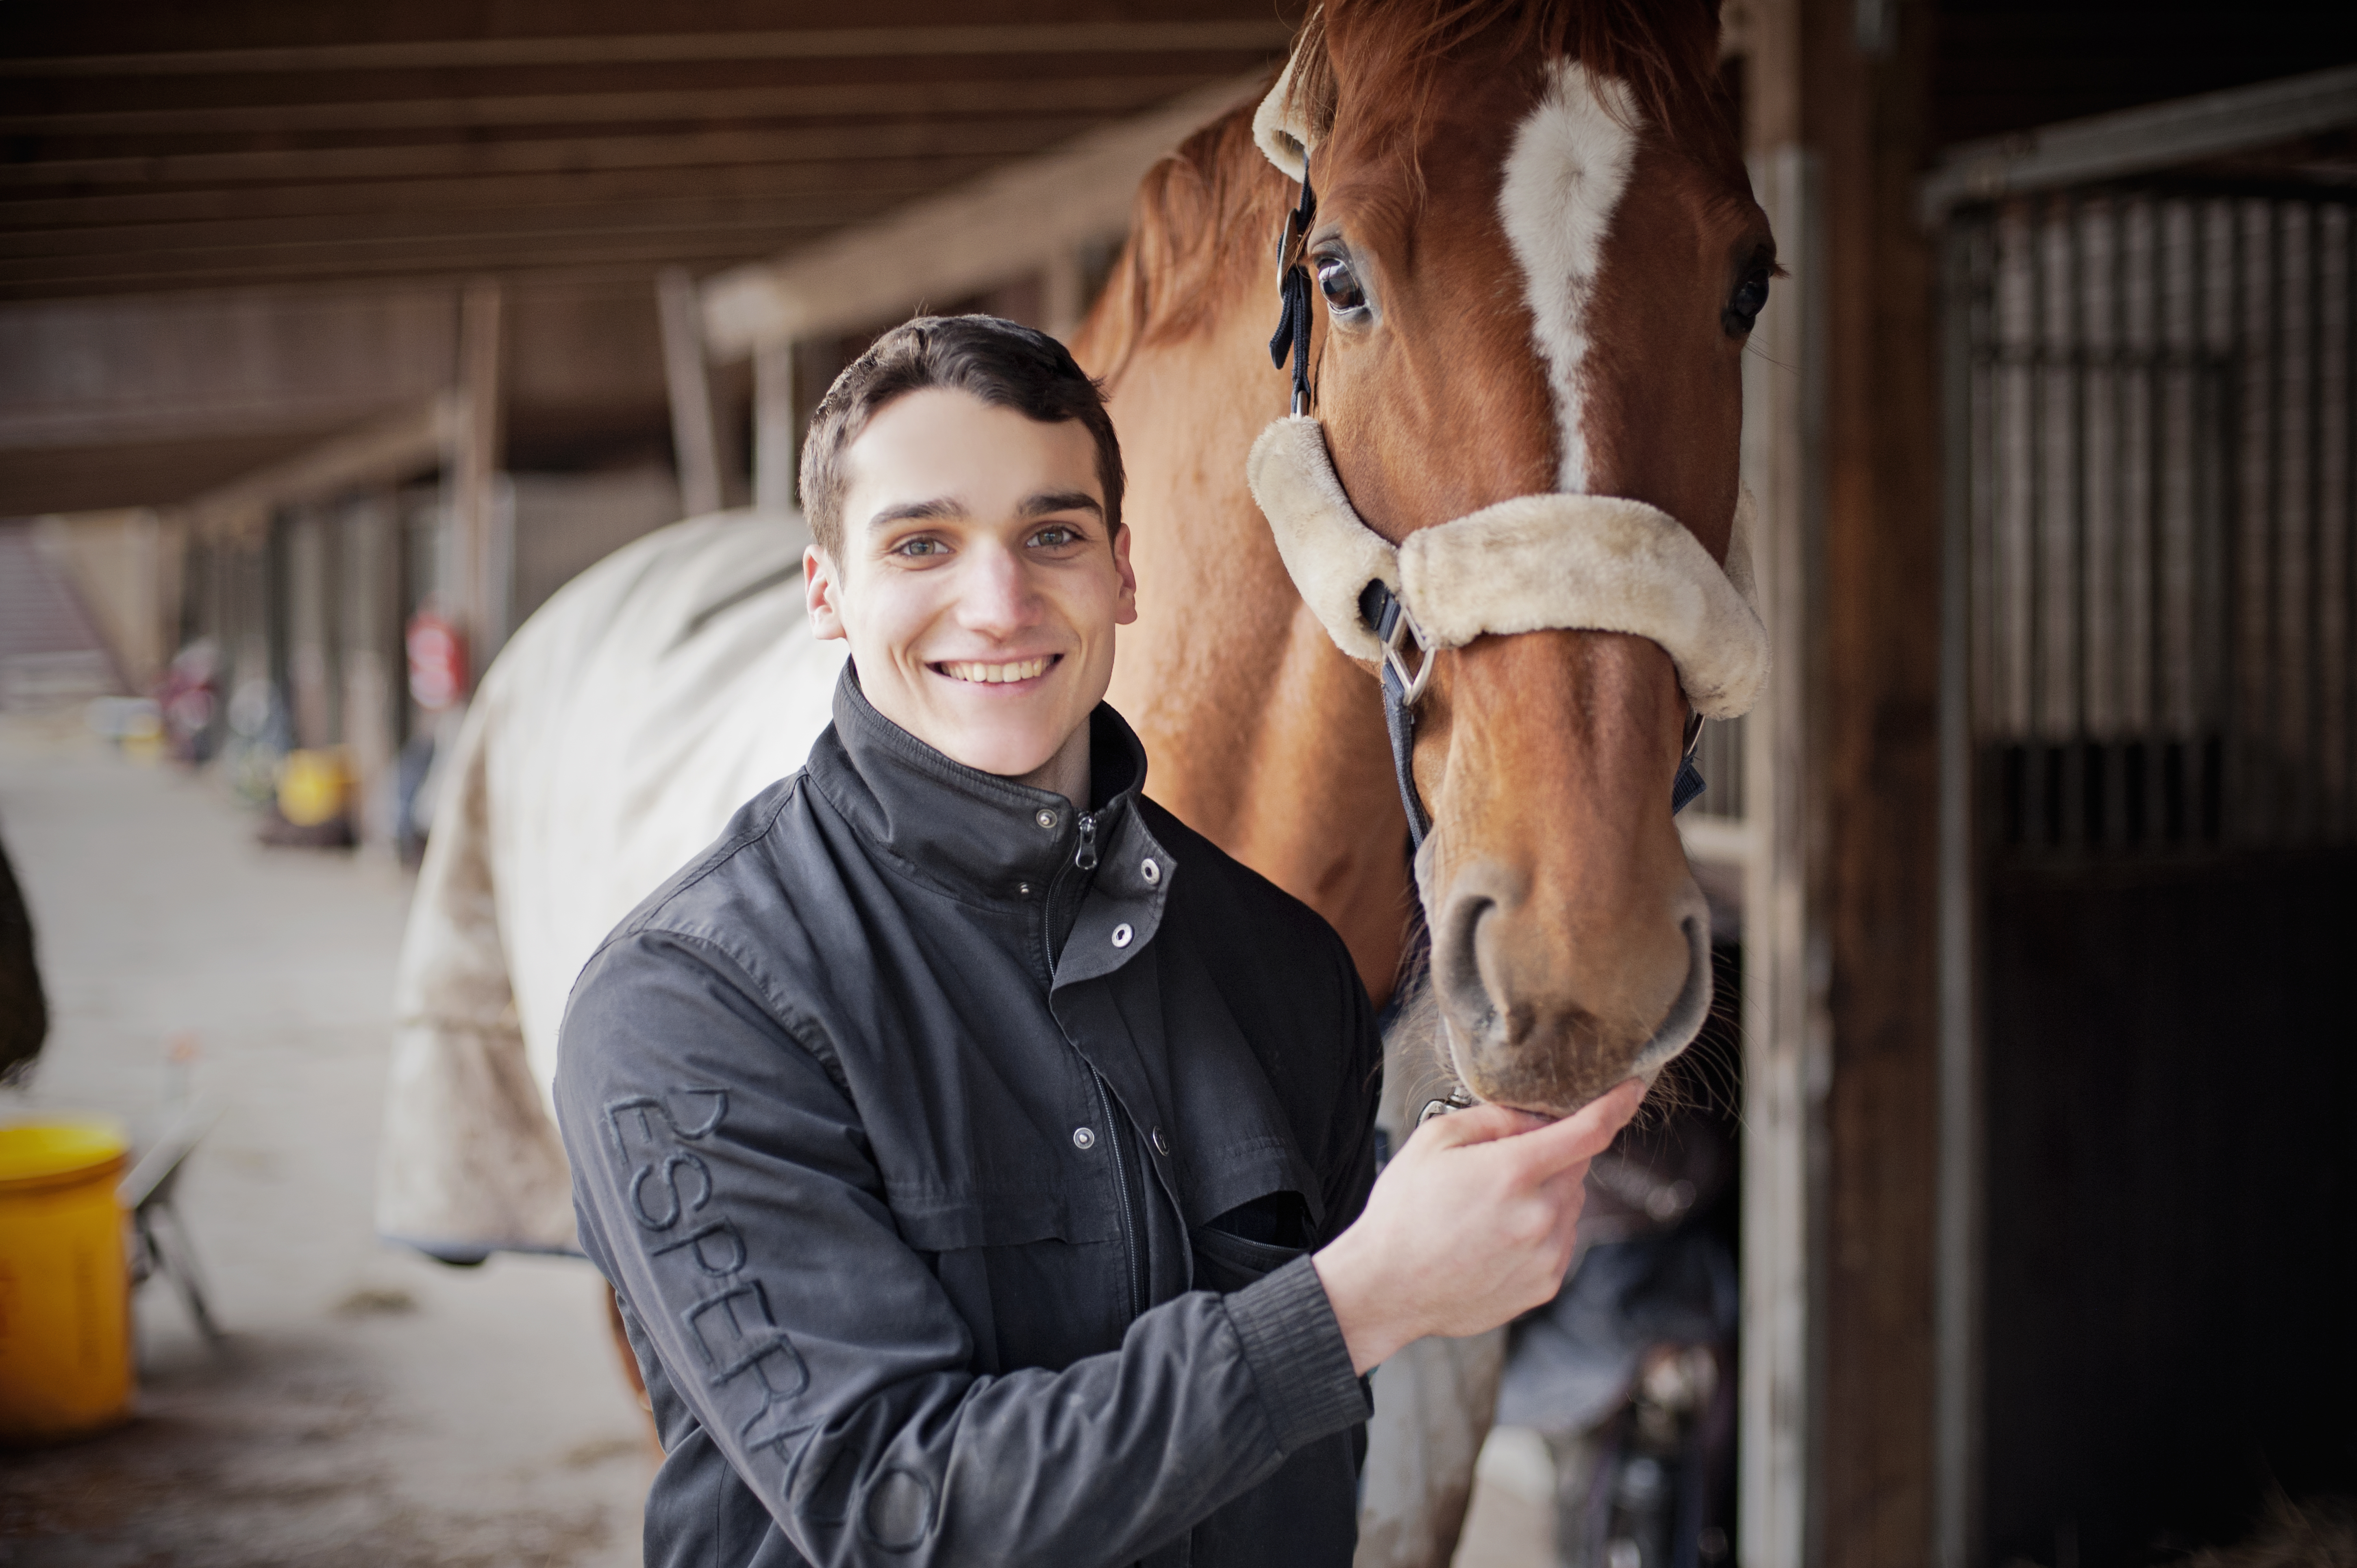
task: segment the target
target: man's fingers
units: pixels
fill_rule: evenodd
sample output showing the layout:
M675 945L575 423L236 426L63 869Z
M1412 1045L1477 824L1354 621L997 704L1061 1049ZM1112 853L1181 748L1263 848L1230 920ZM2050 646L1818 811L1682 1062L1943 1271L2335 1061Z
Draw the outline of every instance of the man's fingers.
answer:
M1605 1150L1634 1114L1647 1090L1641 1079L1628 1079L1566 1118L1527 1133L1516 1144L1517 1151L1540 1169L1560 1168L1590 1158Z
M1434 1148L1462 1146L1525 1134L1548 1125L1544 1119L1527 1112L1499 1105L1480 1104L1448 1114L1437 1116L1415 1130L1411 1140Z

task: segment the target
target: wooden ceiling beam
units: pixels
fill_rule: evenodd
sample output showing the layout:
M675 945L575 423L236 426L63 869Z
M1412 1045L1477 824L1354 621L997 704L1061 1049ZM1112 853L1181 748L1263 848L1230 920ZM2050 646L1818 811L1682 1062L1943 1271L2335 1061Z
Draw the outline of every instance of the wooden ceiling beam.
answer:
M832 235L779 261L745 265L706 281L702 292L707 345L716 360L738 359L768 346L844 330L924 302L956 298L1044 264L1083 242L1125 232L1137 182L1146 169L1204 124L1259 95L1265 80L1257 74L1213 83L1157 110L1098 129L1033 158L1006 165L967 184L902 208L877 222Z
M1127 113L1205 83L1205 73L1087 76L1047 81L836 83L702 90L434 97L403 100L0 113L0 134L52 137L113 137L305 132L417 132L512 126L641 123L686 124L787 118L872 117L887 120L920 114L1073 112Z
M394 482L445 464L458 437L465 411L460 393L442 392L244 475L194 498L187 506L199 531L207 534L251 531L274 510L365 484Z
M688 196L712 201L770 201L843 195L899 200L971 177L999 160L984 155L925 158L729 166L693 170L641 169L497 176L427 181L357 181L0 200L0 231L111 231L113 225L200 224L323 217L333 214L406 214L659 202Z
M1102 117L1091 111L1022 115L911 119L863 125L766 130L686 131L671 134L459 140L382 145L309 147L263 146L242 149L0 163L0 189L24 188L239 185L248 183L388 179L893 159L953 153L984 156L1026 155Z
M739 263L748 255L776 252L809 240L814 228L781 222L707 230L544 235L473 243L410 241L364 247L231 247L210 252L149 255L135 253L0 261L0 299L59 298L97 294L372 279L425 280L519 271L569 273L642 266L676 263L695 270Z
M897 204L893 193L839 193L800 198L790 203L711 199L696 195L674 199L437 211L351 211L299 217L164 224L130 224L44 231L0 230L0 262L67 257L101 258L118 253L152 257L296 249L360 250L387 244L582 238L685 230L802 231L833 227L871 218Z
M468 39L22 58L0 62L0 79L158 77L758 60L1276 51L1287 45L1291 28L1275 18L1181 21L891 27L674 34Z

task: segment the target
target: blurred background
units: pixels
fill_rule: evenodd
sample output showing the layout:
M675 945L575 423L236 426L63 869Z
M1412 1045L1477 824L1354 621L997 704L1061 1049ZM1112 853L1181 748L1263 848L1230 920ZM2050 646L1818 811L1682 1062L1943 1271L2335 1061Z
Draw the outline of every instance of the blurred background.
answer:
M2357 1492L2357 1053L2339 975L2357 933L2357 493L2349 467L2357 370L2357 14L2345 7L2015 0L1727 0L1723 71L1787 269L1747 371L1746 475L1762 502L1762 590L1781 662L1770 703L1705 736L1710 794L1682 821L1713 905L1727 1005L1703 1052L1717 1079L1685 1154L1630 1153L1624 1240L1698 1260L1699 1316L1605 1277L1520 1331L1458 1563L2141 1565L2245 1537L2273 1504ZM516 627L576 572L652 528L726 507L790 514L800 424L839 367L910 311L984 309L1068 334L1117 255L1138 175L1191 128L1265 88L1301 10L1265 0L691 3L38 5L0 6L0 827L48 993L48 1047L0 1113L104 1112L178 1160L137 1312L137 1417L107 1435L0 1460L0 1563L629 1563L651 1456L586 1265L508 1253L459 1272L374 1240L369 1207L396 955L436 775L470 689Z

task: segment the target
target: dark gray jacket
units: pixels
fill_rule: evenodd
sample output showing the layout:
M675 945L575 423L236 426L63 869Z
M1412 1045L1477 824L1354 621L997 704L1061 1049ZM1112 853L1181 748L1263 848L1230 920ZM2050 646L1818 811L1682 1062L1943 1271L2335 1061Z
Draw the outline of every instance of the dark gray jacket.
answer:
M1357 1216L1372 1182L1379 1048L1367 999L1340 940L1318 917L1142 798L1143 748L1108 706L1092 718L1096 810L959 766L876 714L848 673L807 767L745 806L714 848L647 900L587 964L568 1004L554 1088L585 1249L615 1285L668 1453L647 1503L650 1564L1335 1564L1351 1561L1365 1396L1308 1254Z

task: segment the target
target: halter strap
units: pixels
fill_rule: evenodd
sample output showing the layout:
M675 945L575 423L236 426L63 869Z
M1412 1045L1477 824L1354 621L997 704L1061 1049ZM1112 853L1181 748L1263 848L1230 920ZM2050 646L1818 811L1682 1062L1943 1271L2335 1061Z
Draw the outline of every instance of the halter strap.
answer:
M1279 240L1277 255L1280 319L1268 346L1275 367L1283 371L1289 356L1292 360L1292 413L1297 417L1307 413L1312 402L1308 366L1312 321L1312 281L1306 264L1306 239L1315 220L1317 203L1308 170L1308 153L1304 151L1299 204L1288 212Z

